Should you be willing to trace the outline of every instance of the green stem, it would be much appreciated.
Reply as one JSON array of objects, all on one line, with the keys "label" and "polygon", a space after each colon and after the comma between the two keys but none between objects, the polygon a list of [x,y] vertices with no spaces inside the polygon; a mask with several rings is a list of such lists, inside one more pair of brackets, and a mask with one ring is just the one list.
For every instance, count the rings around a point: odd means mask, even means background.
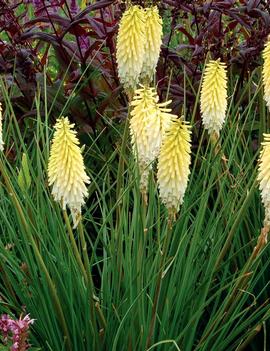
[{"label": "green stem", "polygon": [[91,293],[94,294],[94,288],[93,283],[90,266],[90,263],[87,250],[87,245],[84,234],[84,230],[81,219],[78,225],[78,226],[78,228],[79,236],[81,244],[83,257],[85,270],[87,275],[87,281],[89,285]]},{"label": "green stem", "polygon": [[262,325],[263,324],[259,324],[253,329],[245,340],[237,349],[237,351],[242,351],[246,350],[248,346],[259,332],[261,331]]},{"label": "green stem", "polygon": [[164,248],[162,254],[162,256],[159,269],[159,273],[157,281],[153,303],[152,311],[152,315],[150,325],[149,332],[147,337],[146,346],[147,350],[150,346],[154,330],[156,320],[159,298],[161,289],[161,285],[163,276],[164,268],[165,261],[167,256],[172,232],[171,218],[169,215],[168,222],[167,233],[165,237]]},{"label": "green stem", "polygon": [[86,282],[88,281],[88,277],[82,261],[77,245],[74,237],[73,233],[68,216],[66,210],[63,210],[63,215],[66,225],[69,236],[71,243],[74,255],[81,270],[83,275]]},{"label": "green stem", "polygon": [[124,182],[124,175],[123,177],[124,169],[124,163],[126,151],[126,146],[128,141],[129,129],[129,124],[130,106],[129,104],[127,117],[125,123],[123,136],[120,151],[119,157],[119,161],[117,173],[116,186],[116,200],[117,204],[116,213],[116,228],[118,228],[115,233],[116,233],[116,245],[118,254],[116,259],[117,263],[119,277],[118,284],[118,293],[120,290],[121,280],[122,272],[121,274],[122,258],[122,239],[120,226],[121,224],[121,214],[122,202],[121,195]]},{"label": "green stem", "polygon": [[122,142],[120,152],[119,159],[119,163],[117,173],[116,195],[116,200],[118,201],[117,216],[117,223],[119,223],[121,208],[120,204],[120,200],[121,190],[123,186],[123,180],[124,166],[125,152],[128,140],[129,130],[129,124],[130,108],[130,104],[128,108],[127,118],[126,118],[124,130]]},{"label": "green stem", "polygon": [[[71,242],[76,259],[82,271],[85,280],[90,289],[91,293],[91,304],[92,318],[94,318],[93,304],[92,298],[96,297],[95,296],[93,291],[94,287],[90,268],[90,264],[87,251],[87,246],[84,234],[84,230],[81,221],[79,223],[78,228],[83,255],[84,261],[84,265],[83,263],[76,243],[67,213],[65,210],[63,212],[65,221]],[[104,329],[106,326],[106,321],[101,309],[100,308],[99,302],[96,302],[95,306],[101,322]],[[93,324],[95,320],[93,319]]]},{"label": "green stem", "polygon": [[[93,281],[90,267],[90,263],[87,250],[87,245],[84,234],[84,229],[82,223],[82,221],[80,221],[78,227],[79,235],[81,243],[83,256],[84,262],[85,267],[88,279],[89,288],[91,292],[91,297],[95,300],[97,300],[95,293]],[[103,325],[103,327],[106,327],[106,320],[101,309],[100,308],[99,302],[98,301],[95,305],[97,311],[100,319]],[[94,310],[93,312],[93,319],[94,317]],[[94,323],[94,318],[93,321]]]}]

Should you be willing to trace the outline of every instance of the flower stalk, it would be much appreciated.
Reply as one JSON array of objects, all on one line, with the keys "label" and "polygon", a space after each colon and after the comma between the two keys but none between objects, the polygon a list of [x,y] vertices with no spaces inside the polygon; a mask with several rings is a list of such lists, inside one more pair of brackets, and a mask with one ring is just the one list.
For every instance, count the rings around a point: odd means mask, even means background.
[{"label": "flower stalk", "polygon": [[2,122],[3,118],[3,112],[2,105],[0,102],[0,151],[4,151],[3,133],[2,129],[3,129],[2,125],[3,121]]},{"label": "flower stalk", "polygon": [[70,223],[66,210],[63,210],[63,215],[66,225],[70,240],[74,255],[80,268],[84,278],[86,282],[88,281],[88,277],[84,266],[78,249],[74,236]]},{"label": "flower stalk", "polygon": [[150,347],[154,331],[156,321],[158,305],[159,301],[160,293],[162,284],[162,280],[164,275],[165,269],[165,265],[169,250],[170,242],[171,242],[172,230],[172,222],[170,217],[168,217],[167,230],[164,241],[163,249],[161,252],[161,257],[157,282],[154,295],[152,311],[152,316],[151,318],[149,330],[146,343],[146,350]]}]

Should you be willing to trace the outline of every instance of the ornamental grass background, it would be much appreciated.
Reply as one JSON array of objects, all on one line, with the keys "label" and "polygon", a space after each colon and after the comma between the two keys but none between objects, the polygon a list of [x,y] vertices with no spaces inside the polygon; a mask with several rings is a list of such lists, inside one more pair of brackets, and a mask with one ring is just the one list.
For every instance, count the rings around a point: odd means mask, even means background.
[{"label": "ornamental grass background", "polygon": [[72,0],[0,1],[0,323],[0,350],[97,351],[157,350],[162,351],[256,351],[269,349],[270,286],[269,231],[270,168],[269,163],[269,59],[270,9],[267,1],[167,1],[78,1]]}]

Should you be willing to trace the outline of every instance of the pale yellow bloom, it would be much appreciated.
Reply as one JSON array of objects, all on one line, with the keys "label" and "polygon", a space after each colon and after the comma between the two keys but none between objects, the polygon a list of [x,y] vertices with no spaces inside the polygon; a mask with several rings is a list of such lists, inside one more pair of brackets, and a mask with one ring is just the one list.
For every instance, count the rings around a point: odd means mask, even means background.
[{"label": "pale yellow bloom", "polygon": [[63,118],[58,119],[55,126],[55,130],[50,153],[48,168],[48,173],[49,185],[52,186],[52,193],[54,200],[61,203],[63,209],[66,209],[66,205],[70,208],[74,223],[74,227],[76,227],[81,217],[81,207],[85,202],[84,198],[88,195],[88,192],[85,184],[90,183],[90,180],[86,173],[83,159],[76,132],[74,129],[74,124],[70,124],[68,118],[61,117]]},{"label": "pale yellow bloom", "polygon": [[163,103],[158,103],[158,97],[154,88],[143,87],[136,90],[135,95],[131,103],[132,110],[131,111],[130,128],[131,140],[133,148],[133,151],[138,162],[140,170],[141,182],[141,192],[147,192],[147,187],[149,171],[151,169],[153,161],[157,158],[165,130],[169,127],[172,117],[175,117],[170,112],[171,110],[166,107],[170,102],[170,101]]},{"label": "pale yellow bloom", "polygon": [[132,95],[138,84],[141,71],[144,59],[145,49],[145,11],[141,7],[134,5],[125,11],[119,25],[119,29],[117,39],[116,54],[119,78],[129,96]]},{"label": "pale yellow bloom", "polygon": [[270,40],[268,40],[262,54],[264,61],[262,73],[263,77],[264,93],[264,98],[269,109],[270,109]]},{"label": "pale yellow bloom", "polygon": [[2,105],[0,102],[0,151],[3,151],[4,149],[3,135],[2,132],[2,122],[3,118],[2,109]]},{"label": "pale yellow bloom", "polygon": [[209,134],[215,133],[218,137],[225,120],[226,115],[227,103],[227,77],[225,64],[218,60],[214,61],[210,61],[206,66],[205,72],[203,78],[201,93],[201,105],[202,121]]},{"label": "pale yellow bloom", "polygon": [[191,162],[191,139],[189,127],[183,120],[174,118],[165,134],[158,159],[158,171],[157,175],[160,197],[171,215],[175,214],[179,210],[179,206],[182,204],[185,192],[187,187],[190,171],[189,167]]},{"label": "pale yellow bloom", "polygon": [[82,0],[81,3],[81,8],[83,11],[86,7],[86,0]]},{"label": "pale yellow bloom", "polygon": [[141,77],[145,82],[150,83],[153,79],[156,69],[157,63],[159,58],[161,45],[162,41],[162,19],[159,14],[157,6],[153,6],[145,9],[145,32],[146,36],[145,41],[145,52],[143,64],[142,69]]},{"label": "pale yellow bloom", "polygon": [[262,201],[264,205],[265,211],[265,225],[270,225],[270,134],[264,134],[264,141],[262,144],[263,147],[261,153],[260,152],[259,164],[258,179],[260,184],[259,186],[261,193]]}]

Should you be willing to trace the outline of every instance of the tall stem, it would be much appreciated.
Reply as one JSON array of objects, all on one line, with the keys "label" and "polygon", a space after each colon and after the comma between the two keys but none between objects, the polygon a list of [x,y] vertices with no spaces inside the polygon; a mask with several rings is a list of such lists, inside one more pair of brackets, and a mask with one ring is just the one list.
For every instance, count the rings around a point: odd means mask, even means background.
[{"label": "tall stem", "polygon": [[87,245],[84,234],[84,230],[81,219],[78,225],[78,228],[79,236],[81,244],[83,257],[85,270],[86,270],[87,277],[87,281],[89,285],[90,289],[90,290],[94,295],[94,288],[93,283],[90,266],[90,263],[87,250]]},{"label": "tall stem", "polygon": [[123,182],[124,164],[125,156],[126,152],[126,148],[128,140],[129,130],[129,122],[130,110],[130,106],[129,104],[127,116],[125,123],[124,131],[122,141],[119,158],[119,161],[117,174],[116,195],[116,201],[118,201],[117,216],[117,223],[119,224],[120,215],[121,211],[120,200],[121,190],[123,186]]},{"label": "tall stem", "polygon": [[[64,218],[67,228],[75,257],[80,267],[85,280],[90,289],[91,293],[90,295],[91,311],[93,324],[95,324],[94,318],[93,299],[95,297],[94,290],[94,286],[91,273],[90,264],[87,251],[87,246],[84,235],[83,225],[80,220],[78,229],[82,248],[84,263],[84,265],[82,261],[73,233],[66,211],[63,211]],[[95,302],[95,307],[102,325],[104,329],[107,325],[106,320],[100,307],[99,302]]]},{"label": "tall stem", "polygon": [[170,240],[171,239],[172,229],[171,216],[169,216],[168,220],[168,224],[167,231],[164,244],[164,248],[162,254],[162,256],[159,269],[159,273],[156,286],[153,304],[151,321],[148,335],[146,344],[146,348],[147,350],[150,346],[154,330],[156,320],[159,298],[161,289],[161,285],[164,271],[164,266],[165,262],[168,252]]},{"label": "tall stem", "polygon": [[88,277],[82,261],[77,245],[74,237],[73,233],[68,216],[66,210],[63,210],[63,214],[66,225],[70,240],[74,255],[81,270],[83,275],[86,282],[88,281]]}]

